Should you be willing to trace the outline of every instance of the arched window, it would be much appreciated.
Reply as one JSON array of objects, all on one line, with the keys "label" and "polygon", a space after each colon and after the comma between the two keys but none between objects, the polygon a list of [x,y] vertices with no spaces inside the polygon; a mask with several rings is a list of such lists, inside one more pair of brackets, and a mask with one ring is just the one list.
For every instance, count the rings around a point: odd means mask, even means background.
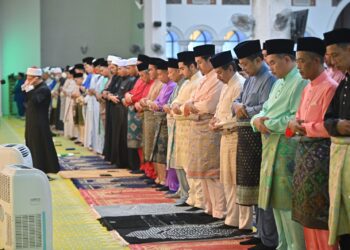
[{"label": "arched window", "polygon": [[189,38],[190,38],[190,42],[188,46],[188,50],[192,51],[194,47],[201,45],[207,44],[212,42],[213,39],[211,34],[207,31],[203,30],[196,30],[192,32]]},{"label": "arched window", "polygon": [[242,32],[231,30],[229,31],[228,31],[224,37],[224,41],[225,41],[223,44],[222,51],[225,51],[233,49],[237,44],[247,39],[246,38],[246,37]]},{"label": "arched window", "polygon": [[176,58],[178,53],[180,52],[179,39],[178,35],[175,32],[167,30],[166,43],[166,57],[169,58]]}]

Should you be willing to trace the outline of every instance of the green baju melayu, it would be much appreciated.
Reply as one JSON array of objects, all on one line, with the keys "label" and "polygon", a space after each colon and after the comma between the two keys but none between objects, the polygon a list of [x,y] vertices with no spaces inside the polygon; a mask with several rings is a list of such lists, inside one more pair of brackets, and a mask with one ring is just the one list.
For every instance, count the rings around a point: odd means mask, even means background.
[{"label": "green baju melayu", "polygon": [[272,132],[268,135],[262,135],[262,143],[263,145],[261,170],[260,175],[259,198],[258,203],[260,208],[265,209],[273,207],[279,238],[279,244],[277,249],[295,249],[299,250],[305,248],[302,227],[291,219],[291,205],[292,183],[293,175],[295,164],[294,160],[297,142],[287,138],[284,135],[288,122],[295,117],[301,98],[302,92],[308,81],[303,80],[295,66],[285,77],[276,81],[268,99],[264,104],[260,113],[254,116],[251,121],[254,130],[257,131],[253,124],[254,119],[261,117],[268,117],[269,119],[264,122],[266,127]]}]

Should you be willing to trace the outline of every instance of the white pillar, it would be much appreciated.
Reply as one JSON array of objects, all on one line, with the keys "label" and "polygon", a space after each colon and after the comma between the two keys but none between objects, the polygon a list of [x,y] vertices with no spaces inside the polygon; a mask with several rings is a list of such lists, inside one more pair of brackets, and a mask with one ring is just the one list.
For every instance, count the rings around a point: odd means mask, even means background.
[{"label": "white pillar", "polygon": [[[276,19],[276,15],[281,12],[285,10],[291,11],[290,4],[290,0],[252,0],[252,14],[255,19],[255,25],[253,35],[253,39],[260,39],[262,42],[269,39],[280,38],[290,38],[290,18],[288,23],[284,29],[279,31],[274,28],[274,23]],[[280,25],[283,22],[279,22]]]},{"label": "white pillar", "polygon": [[[144,32],[144,38],[145,54],[150,56],[157,57],[165,57],[166,34],[167,30],[166,25],[166,1],[152,0],[144,1],[144,25],[145,23]],[[159,44],[161,47],[161,51],[155,52],[152,48],[155,44]],[[158,27],[154,27],[154,22],[160,22],[162,26]]]}]

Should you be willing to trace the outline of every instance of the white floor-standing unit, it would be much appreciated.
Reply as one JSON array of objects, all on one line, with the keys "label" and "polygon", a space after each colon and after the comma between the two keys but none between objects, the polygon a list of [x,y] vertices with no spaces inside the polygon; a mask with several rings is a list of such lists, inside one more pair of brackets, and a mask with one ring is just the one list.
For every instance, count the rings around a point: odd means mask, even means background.
[{"label": "white floor-standing unit", "polygon": [[0,249],[10,250],[15,249],[28,250],[53,249],[52,214],[51,190],[47,176],[40,170],[22,165],[11,165],[3,168],[0,172]]}]

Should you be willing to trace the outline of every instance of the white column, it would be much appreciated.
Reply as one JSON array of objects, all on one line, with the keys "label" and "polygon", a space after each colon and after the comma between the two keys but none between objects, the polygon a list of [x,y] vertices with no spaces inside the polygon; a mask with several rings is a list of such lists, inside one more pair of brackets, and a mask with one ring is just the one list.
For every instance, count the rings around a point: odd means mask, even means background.
[{"label": "white column", "polygon": [[[150,56],[157,57],[165,57],[166,31],[167,33],[166,22],[166,1],[162,0],[163,1],[155,0],[148,0],[144,2],[144,25],[145,23],[144,32],[144,38],[145,54]],[[161,45],[161,51],[156,52],[151,48],[156,44]],[[161,27],[154,27],[154,22],[161,22]]]},{"label": "white column", "polygon": [[[291,11],[290,0],[252,0],[252,14],[255,19],[255,25],[253,35],[253,39],[260,39],[262,42],[269,39],[280,38],[290,38],[290,18],[288,23],[284,29],[279,31],[274,28],[274,23],[276,19],[276,15],[281,12],[287,10]],[[280,25],[283,22],[279,22]]]}]

